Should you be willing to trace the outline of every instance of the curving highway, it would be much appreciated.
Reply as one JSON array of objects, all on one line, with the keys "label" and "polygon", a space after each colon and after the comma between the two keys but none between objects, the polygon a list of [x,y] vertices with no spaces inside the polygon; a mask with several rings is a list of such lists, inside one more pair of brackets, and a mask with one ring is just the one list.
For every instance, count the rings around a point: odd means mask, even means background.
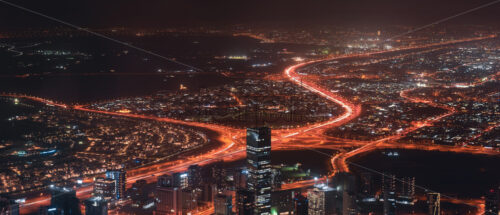
[{"label": "curving highway", "polygon": [[[334,60],[361,57],[407,50],[427,48],[486,39],[492,38],[496,36],[487,36],[410,47],[359,54],[347,55],[302,63],[288,67],[284,71],[284,77],[297,85],[313,92],[324,98],[341,106],[345,110],[340,116],[336,116],[327,121],[294,129],[278,130],[273,131],[273,150],[310,147],[320,148],[331,147],[342,148],[348,146],[359,147],[353,150],[341,152],[332,157],[331,161],[333,169],[332,174],[349,171],[346,159],[382,147],[410,147],[412,146],[391,144],[387,142],[398,139],[410,132],[428,125],[454,113],[452,109],[440,106],[448,110],[445,114],[417,123],[398,134],[374,141],[337,140],[344,145],[323,145],[324,140],[312,141],[307,144],[293,143],[294,139],[307,138],[321,134],[328,128],[341,125],[359,116],[361,112],[361,105],[353,103],[341,96],[323,88],[314,82],[301,77],[297,70],[303,67]],[[180,120],[126,113],[111,112],[89,109],[82,106],[70,106],[41,98],[23,95],[9,94],[0,94],[4,96],[22,98],[36,101],[61,108],[103,114],[173,123],[212,130],[219,134],[218,141],[224,144],[215,149],[185,158],[155,164],[128,171],[126,181],[130,184],[139,179],[145,179],[152,181],[160,174],[183,170],[193,164],[207,164],[221,159],[230,160],[245,158],[245,131],[241,129],[235,129],[223,126],[196,122],[189,122]],[[42,196],[28,200],[22,206],[22,213],[30,212],[41,206],[49,204],[50,197]],[[92,187],[77,189],[78,196],[83,198],[91,194]],[[317,181],[310,180],[284,186],[291,187],[300,187],[309,186]],[[425,102],[431,105],[439,105],[421,99],[408,97],[406,92],[401,92],[401,96],[415,102]],[[471,149],[455,149],[456,152],[464,152],[469,153],[474,152],[493,153]],[[434,146],[433,150],[441,148]],[[431,147],[425,149],[431,150]]]}]

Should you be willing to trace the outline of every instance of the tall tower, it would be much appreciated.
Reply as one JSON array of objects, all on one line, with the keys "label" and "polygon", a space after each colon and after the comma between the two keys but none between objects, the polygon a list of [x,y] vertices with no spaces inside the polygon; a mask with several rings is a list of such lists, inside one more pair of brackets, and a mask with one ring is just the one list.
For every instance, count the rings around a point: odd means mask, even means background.
[{"label": "tall tower", "polygon": [[126,174],[124,170],[122,169],[118,170],[108,170],[106,173],[106,178],[113,179],[115,182],[115,197],[117,200],[122,199],[124,198],[126,186]]},{"label": "tall tower", "polygon": [[427,196],[427,201],[429,208],[429,215],[439,215],[440,213],[440,193],[428,193]]},{"label": "tall tower", "polygon": [[232,213],[232,197],[231,195],[217,194],[215,197],[214,201],[214,205],[215,215],[231,215]]},{"label": "tall tower", "polygon": [[178,186],[174,185],[174,181],[173,176],[169,175],[163,175],[158,177],[157,186],[155,190],[157,200],[158,200],[155,212],[156,215],[182,214],[182,189]]},{"label": "tall tower", "polygon": [[271,150],[271,130],[267,127],[260,127],[256,128],[247,128],[247,162],[248,176],[247,187],[249,191],[253,193],[254,197],[254,215],[269,215],[271,208],[271,156],[270,158]]},{"label": "tall tower", "polygon": [[46,211],[60,210],[61,212],[62,210],[65,215],[81,215],[81,212],[79,206],[79,200],[76,196],[76,192],[73,188],[59,187],[52,186],[50,187],[51,197],[51,201],[49,209]]},{"label": "tall tower", "polygon": [[339,196],[335,189],[325,186],[321,188],[317,187],[309,190],[307,195],[308,203],[308,215],[323,215],[338,214],[342,214],[342,197]]},{"label": "tall tower", "polygon": [[107,215],[108,213],[107,203],[106,200],[100,197],[93,197],[88,199],[87,198],[84,202],[85,208],[85,214],[88,215]]},{"label": "tall tower", "polygon": [[115,185],[116,183],[114,179],[109,178],[97,177],[94,182],[94,196],[100,197],[108,201],[114,198],[115,198],[116,188],[115,190]]},{"label": "tall tower", "polygon": [[384,201],[384,207],[383,205],[384,211],[384,215],[395,215],[396,213],[396,179],[395,175],[390,174],[388,175],[383,175],[382,178],[382,194]]},{"label": "tall tower", "polygon": [[498,190],[494,189],[491,189],[485,196],[485,215],[498,215],[499,213],[499,195]]},{"label": "tall tower", "polygon": [[196,188],[201,187],[202,180],[201,171],[201,167],[198,165],[190,165],[188,168],[188,186],[193,189]]}]

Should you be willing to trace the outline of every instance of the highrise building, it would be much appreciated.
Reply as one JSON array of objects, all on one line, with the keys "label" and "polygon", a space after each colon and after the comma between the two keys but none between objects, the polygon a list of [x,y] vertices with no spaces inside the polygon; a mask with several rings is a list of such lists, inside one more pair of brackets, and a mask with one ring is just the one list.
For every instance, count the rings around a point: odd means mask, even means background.
[{"label": "highrise building", "polygon": [[181,192],[181,210],[182,214],[188,214],[188,212],[194,211],[198,205],[197,198],[198,200],[198,193],[196,190],[188,189],[182,189]]},{"label": "highrise building", "polygon": [[241,189],[236,192],[237,215],[253,215],[254,196],[253,192],[251,192],[245,189]]},{"label": "highrise building", "polygon": [[232,213],[232,196],[230,195],[218,194],[215,196],[214,203],[215,215],[231,215]]},{"label": "highrise building", "polygon": [[191,188],[197,188],[201,187],[202,183],[202,176],[201,167],[198,165],[190,165],[188,168],[188,174],[187,172],[188,180],[188,186]]},{"label": "highrise building", "polygon": [[401,189],[400,191],[396,202],[401,205],[412,205],[414,204],[415,190],[415,177],[406,177],[401,180],[401,184],[400,185]]},{"label": "highrise building", "polygon": [[389,174],[384,174],[382,177],[382,197],[384,201],[383,206],[384,211],[384,215],[395,215],[396,213],[396,179],[395,175]]},{"label": "highrise building", "polygon": [[298,192],[294,198],[294,214],[297,215],[308,215],[308,200],[306,197],[301,194],[298,194]]},{"label": "highrise building", "polygon": [[157,179],[157,187],[173,187],[173,177],[171,175],[165,174],[164,175],[158,176]]},{"label": "highrise building", "polygon": [[342,204],[342,200],[334,188],[326,186],[323,187],[316,187],[312,189],[308,190],[308,197],[307,195],[308,203],[308,215],[321,215],[342,214],[342,209],[338,206]]},{"label": "highrise building", "polygon": [[339,196],[338,203],[335,207],[342,210],[342,214],[348,215],[353,214],[358,214],[357,211],[356,197],[357,189],[356,176],[350,173],[338,173],[333,177],[332,181],[335,186],[337,195]]},{"label": "highrise building", "polygon": [[94,196],[100,197],[108,201],[114,198],[115,198],[115,191],[116,193],[115,187],[116,183],[114,179],[109,178],[97,177],[94,182]]},{"label": "highrise building", "polygon": [[100,197],[93,197],[88,199],[87,198],[84,202],[85,208],[85,214],[88,215],[107,215],[108,213],[107,201],[104,199]]},{"label": "highrise building", "polygon": [[498,190],[492,189],[490,190],[489,190],[485,196],[485,215],[498,215],[499,213],[499,195]]},{"label": "highrise building", "polygon": [[133,183],[131,188],[127,191],[127,196],[131,198],[130,199],[132,202],[132,206],[137,207],[143,206],[149,203],[148,192],[146,187],[148,182],[144,179],[140,179]]},{"label": "highrise building", "polygon": [[234,182],[235,190],[242,189],[246,189],[247,178],[248,176],[248,171],[245,169],[241,170],[240,170],[236,172],[235,171],[234,178]]},{"label": "highrise building", "polygon": [[155,212],[156,215],[178,214],[182,214],[182,190],[178,187],[173,186],[172,176],[164,175],[159,177],[158,178],[157,186],[156,188],[156,192],[157,204]]},{"label": "highrise building", "polygon": [[39,211],[38,215],[64,215],[64,211],[61,209],[56,207],[50,206],[42,206],[39,210]]},{"label": "highrise building", "polygon": [[218,161],[212,165],[211,168],[211,177],[212,177],[210,181],[213,183],[218,185],[218,189],[224,190],[225,189],[226,189],[228,184],[226,180],[227,176],[227,172],[223,165],[223,161]]},{"label": "highrise building", "polygon": [[363,182],[361,186],[361,193],[365,195],[366,196],[370,196],[374,194],[375,193],[374,184],[374,178],[372,173],[368,172],[362,172],[361,175],[362,182]]},{"label": "highrise building", "polygon": [[173,185],[175,187],[181,187],[179,188],[183,189],[187,188],[189,184],[188,181],[188,173],[174,173],[173,175],[172,173]]},{"label": "highrise building", "polygon": [[276,168],[272,168],[271,173],[271,178],[272,176],[271,182],[273,190],[274,189],[281,189],[282,181],[282,175],[280,169]]},{"label": "highrise building", "polygon": [[19,213],[19,204],[17,203],[13,200],[8,198],[0,197],[0,214],[3,215],[18,215]]},{"label": "highrise building", "polygon": [[108,170],[106,173],[106,178],[113,179],[115,182],[115,199],[119,200],[120,199],[124,198],[126,186],[126,174],[124,170],[122,169],[118,170]]},{"label": "highrise building", "polygon": [[51,202],[50,207],[47,208],[47,212],[56,211],[60,211],[65,215],[80,215],[81,213],[79,206],[79,200],[76,196],[76,191],[70,188],[62,187],[51,186],[50,188],[51,196]]},{"label": "highrise building", "polygon": [[266,215],[270,214],[271,204],[271,185],[272,181],[271,174],[271,130],[267,127],[261,127],[257,128],[247,128],[247,166],[248,172],[247,189],[254,194],[254,213],[257,215]]},{"label": "highrise building", "polygon": [[200,201],[205,202],[212,202],[213,198],[212,190],[213,192],[212,187],[210,183],[203,183],[201,188]]},{"label": "highrise building", "polygon": [[284,215],[286,214],[289,215],[293,214],[294,210],[294,198],[299,191],[299,190],[294,189],[291,189],[287,190],[278,190],[272,191],[271,196],[271,214],[273,215],[277,214]]},{"label": "highrise building", "polygon": [[440,215],[440,193],[428,193],[427,196],[427,202],[429,209],[429,215]]}]

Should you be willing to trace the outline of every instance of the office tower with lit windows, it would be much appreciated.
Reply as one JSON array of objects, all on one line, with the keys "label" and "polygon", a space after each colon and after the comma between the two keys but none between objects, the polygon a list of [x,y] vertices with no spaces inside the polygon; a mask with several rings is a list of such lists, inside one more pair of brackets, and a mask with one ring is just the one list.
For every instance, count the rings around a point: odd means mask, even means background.
[{"label": "office tower with lit windows", "polygon": [[498,215],[499,213],[499,194],[498,189],[491,189],[486,193],[485,198],[485,215]]},{"label": "office tower with lit windows", "polygon": [[52,186],[50,187],[51,197],[51,203],[49,207],[47,207],[47,212],[58,211],[62,211],[62,214],[67,215],[80,215],[81,213],[79,206],[79,200],[76,196],[76,192],[74,189],[65,187],[60,187]]},{"label": "office tower with lit windows", "polygon": [[297,193],[294,198],[294,214],[297,215],[307,215],[308,213],[308,199],[304,196],[301,194]]},{"label": "office tower with lit windows", "polygon": [[308,196],[307,194],[308,204],[308,215],[325,215],[338,214],[342,214],[342,209],[338,207],[342,205],[342,200],[334,188],[326,186],[322,187],[316,187],[312,189],[308,190]]},{"label": "office tower with lit windows", "polygon": [[178,214],[182,212],[182,191],[180,187],[174,185],[173,181],[173,177],[169,175],[163,175],[158,177],[157,188],[156,186],[155,193],[157,201],[155,213],[157,215]]},{"label": "office tower with lit windows", "polygon": [[335,207],[342,210],[341,214],[357,214],[356,199],[356,195],[358,192],[358,185],[356,176],[350,173],[337,173],[332,179],[332,184],[336,187],[334,187],[339,198],[337,199]]},{"label": "office tower with lit windows", "polygon": [[148,195],[147,182],[145,179],[140,179],[133,183],[131,188],[127,191],[127,197],[129,197],[133,204],[142,206],[147,204],[149,199]]},{"label": "office tower with lit windows", "polygon": [[396,202],[401,205],[405,208],[405,206],[412,205],[414,204],[415,194],[415,177],[404,177],[406,178],[402,178],[400,185],[400,191],[398,196]]},{"label": "office tower with lit windows", "polygon": [[266,215],[271,213],[271,185],[272,181],[271,174],[271,129],[267,127],[259,127],[257,128],[247,128],[247,166],[248,172],[247,189],[254,194],[254,214],[259,215]]},{"label": "office tower with lit windows", "polygon": [[181,209],[183,214],[187,214],[190,212],[194,211],[198,205],[198,200],[199,194],[196,190],[186,189],[182,189],[181,192]]},{"label": "office tower with lit windows", "polygon": [[122,169],[118,170],[108,170],[106,173],[106,178],[113,179],[115,182],[115,199],[119,200],[120,199],[124,198],[125,191],[126,187],[126,174],[124,170]]},{"label": "office tower with lit windows", "polygon": [[17,203],[13,200],[6,197],[0,197],[0,214],[5,215],[18,215],[19,213],[19,204]]},{"label": "office tower with lit windows", "polygon": [[237,171],[236,171],[234,175],[234,185],[236,190],[241,189],[246,189],[247,178],[248,176],[248,171],[245,169]]},{"label": "office tower with lit windows", "polygon": [[427,196],[427,202],[429,209],[429,215],[440,215],[440,193],[428,193]]},{"label": "office tower with lit windows", "polygon": [[43,206],[39,208],[38,215],[64,215],[64,211],[61,209],[56,207],[50,206]]},{"label": "office tower with lit windows", "polygon": [[114,179],[109,178],[97,177],[94,182],[94,191],[93,195],[99,197],[100,197],[106,200],[110,200],[114,198],[115,196],[115,185],[116,183]]},{"label": "office tower with lit windows", "polygon": [[301,190],[297,189],[289,189],[287,190],[276,190],[272,191],[271,196],[271,214],[276,214],[289,215],[293,214],[294,210],[294,198],[296,195]]},{"label": "office tower with lit windows", "polygon": [[85,214],[88,215],[106,215],[108,214],[108,210],[107,201],[104,199],[100,197],[94,197],[87,199],[84,201],[85,209]]},{"label": "office tower with lit windows", "polygon": [[181,187],[179,188],[184,189],[188,187],[189,186],[188,179],[188,173],[175,173],[173,174],[172,175],[172,182],[174,187]]},{"label": "office tower with lit windows", "polygon": [[193,189],[201,187],[202,183],[202,176],[201,167],[198,165],[190,165],[188,168],[187,176],[188,178],[188,186]]},{"label": "office tower with lit windows", "polygon": [[382,177],[382,197],[384,201],[383,206],[384,211],[384,215],[395,215],[396,213],[396,179],[395,175],[389,174],[384,174]]},{"label": "office tower with lit windows", "polygon": [[217,194],[214,199],[214,205],[215,215],[231,215],[232,213],[232,197],[231,195]]},{"label": "office tower with lit windows", "polygon": [[237,214],[240,215],[252,215],[253,213],[254,197],[253,193],[245,189],[239,189],[236,193],[236,204]]},{"label": "office tower with lit windows", "polygon": [[415,193],[415,177],[404,177],[401,182],[401,190],[400,195],[403,196],[407,197],[412,199],[414,197]]},{"label": "office tower with lit windows", "polygon": [[173,185],[173,177],[171,175],[165,174],[164,175],[158,176],[157,179],[157,187],[172,187]]}]

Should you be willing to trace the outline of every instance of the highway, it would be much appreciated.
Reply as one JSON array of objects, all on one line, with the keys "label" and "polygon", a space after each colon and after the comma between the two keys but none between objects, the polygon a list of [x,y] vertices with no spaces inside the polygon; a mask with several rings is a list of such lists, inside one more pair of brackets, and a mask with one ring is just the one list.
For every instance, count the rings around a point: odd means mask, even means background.
[{"label": "highway", "polygon": [[[407,144],[394,144],[389,142],[399,139],[410,132],[428,125],[454,113],[454,110],[440,106],[448,110],[445,114],[418,123],[414,123],[413,126],[396,135],[373,141],[358,141],[337,139],[339,145],[325,145],[324,138],[328,138],[323,134],[326,129],[341,125],[357,117],[361,112],[361,105],[353,103],[339,95],[330,91],[307,79],[301,77],[296,71],[302,67],[334,60],[362,57],[368,57],[373,55],[417,49],[429,48],[492,38],[496,36],[486,36],[452,41],[373,52],[360,54],[346,55],[311,61],[290,66],[284,70],[283,76],[297,85],[313,92],[324,98],[341,106],[345,110],[341,115],[333,117],[327,121],[314,124],[294,129],[278,130],[273,130],[273,150],[279,150],[307,148],[330,148],[341,149],[347,147],[358,147],[350,151],[344,151],[333,156],[331,161],[333,169],[332,174],[340,172],[350,172],[346,160],[351,157],[383,147],[412,147]],[[245,131],[224,126],[195,122],[190,122],[173,119],[127,113],[110,112],[91,109],[80,106],[71,106],[45,99],[31,96],[4,93],[0,96],[5,96],[28,99],[61,108],[88,112],[164,122],[178,124],[212,130],[218,134],[218,141],[223,144],[216,149],[178,160],[167,161],[128,171],[127,176],[127,183],[131,184],[140,179],[146,179],[153,182],[157,175],[186,169],[189,165],[196,164],[204,165],[221,159],[228,160],[240,159],[245,157]],[[41,196],[36,198],[27,200],[21,207],[23,213],[31,212],[41,206],[49,204],[50,197],[46,196]],[[90,195],[92,188],[88,187],[77,190],[78,196],[84,198]],[[439,106],[428,101],[407,96],[407,92],[401,92],[401,96],[415,102],[425,102],[431,105]],[[310,186],[315,181],[304,181],[296,184],[284,185],[290,187],[299,187]],[[481,152],[483,150],[463,149],[454,149],[454,151],[466,153]],[[430,150],[440,149],[440,147],[435,146],[423,149]],[[294,140],[312,139],[308,142],[302,141],[294,143]],[[498,152],[482,152],[484,153],[498,154]]]}]

